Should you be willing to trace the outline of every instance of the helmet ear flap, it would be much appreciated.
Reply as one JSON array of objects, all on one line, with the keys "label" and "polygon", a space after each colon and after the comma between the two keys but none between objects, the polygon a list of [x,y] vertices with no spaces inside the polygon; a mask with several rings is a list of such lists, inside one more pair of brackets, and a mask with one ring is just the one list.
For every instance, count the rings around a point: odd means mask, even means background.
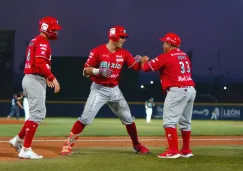
[{"label": "helmet ear flap", "polygon": [[114,42],[118,42],[120,38],[118,35],[114,35],[116,36],[113,36],[113,40]]}]

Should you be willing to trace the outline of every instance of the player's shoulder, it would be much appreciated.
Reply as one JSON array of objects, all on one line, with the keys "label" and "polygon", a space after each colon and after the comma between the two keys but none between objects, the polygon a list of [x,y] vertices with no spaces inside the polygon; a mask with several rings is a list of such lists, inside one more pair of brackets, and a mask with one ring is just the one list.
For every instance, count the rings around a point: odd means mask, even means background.
[{"label": "player's shoulder", "polygon": [[38,45],[42,47],[45,47],[46,48],[50,46],[49,41],[45,38],[42,36],[39,35],[37,36],[33,39],[30,41],[32,42],[36,45],[38,46]]},{"label": "player's shoulder", "polygon": [[161,53],[163,54],[159,54],[159,55],[155,57],[155,60],[164,60],[164,58],[167,58],[169,56],[168,53]]},{"label": "player's shoulder", "polygon": [[122,56],[125,57],[132,56],[131,52],[130,52],[127,50],[123,48],[119,48],[117,53]]},{"label": "player's shoulder", "polygon": [[104,44],[100,45],[99,45],[91,49],[92,52],[97,52],[104,51],[106,49],[106,45]]},{"label": "player's shoulder", "polygon": [[169,56],[187,56],[187,54],[178,48],[176,49],[175,49],[167,53]]},{"label": "player's shoulder", "polygon": [[131,54],[129,51],[123,48],[119,48],[118,51],[118,52],[122,53]]}]

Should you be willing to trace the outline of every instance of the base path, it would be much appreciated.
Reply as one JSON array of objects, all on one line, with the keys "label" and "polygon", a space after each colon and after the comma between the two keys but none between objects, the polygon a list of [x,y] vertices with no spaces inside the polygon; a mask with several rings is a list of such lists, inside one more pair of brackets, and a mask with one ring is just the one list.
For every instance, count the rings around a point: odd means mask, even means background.
[{"label": "base path", "polygon": [[[117,147],[131,147],[132,151],[132,145],[131,141],[129,137],[82,137],[82,135],[75,144],[74,148],[95,148],[104,147],[108,148]],[[44,158],[52,158],[60,156],[61,147],[64,143],[68,137],[36,137],[32,144],[33,149],[36,153],[44,156]],[[232,146],[243,145],[243,136],[192,136],[191,143],[192,146]],[[0,137],[0,149],[1,153],[0,157],[0,161],[6,161],[21,160],[17,158],[18,153],[7,143],[13,137]],[[167,144],[165,137],[151,137],[145,136],[147,137],[140,137],[141,143],[148,147],[158,147],[165,148]],[[182,144],[181,136],[179,140],[180,145]]]}]

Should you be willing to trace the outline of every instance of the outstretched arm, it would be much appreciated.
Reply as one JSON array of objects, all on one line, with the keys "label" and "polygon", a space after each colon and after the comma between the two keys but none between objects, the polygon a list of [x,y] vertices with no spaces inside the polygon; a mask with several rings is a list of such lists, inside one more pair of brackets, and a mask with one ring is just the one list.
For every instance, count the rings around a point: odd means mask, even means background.
[{"label": "outstretched arm", "polygon": [[127,63],[128,67],[128,68],[132,68],[132,69],[137,71],[141,70],[141,61],[143,58],[142,56],[138,55],[137,54],[134,58],[129,52],[126,52],[125,55],[125,62]]},{"label": "outstretched arm", "polygon": [[153,71],[157,71],[161,69],[164,65],[165,63],[165,59],[163,55],[161,55],[149,61],[147,60],[150,59],[146,56],[144,56],[141,62],[141,69],[145,72]]}]

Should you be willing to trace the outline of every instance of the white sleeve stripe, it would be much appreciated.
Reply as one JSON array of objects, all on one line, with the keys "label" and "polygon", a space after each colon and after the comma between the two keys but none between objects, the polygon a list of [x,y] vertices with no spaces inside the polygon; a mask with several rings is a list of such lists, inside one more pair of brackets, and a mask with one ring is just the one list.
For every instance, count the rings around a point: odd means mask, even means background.
[{"label": "white sleeve stripe", "polygon": [[148,62],[148,64],[150,67],[153,72],[154,70],[150,64],[150,62]]},{"label": "white sleeve stripe", "polygon": [[36,58],[40,57],[41,58],[48,59],[44,56],[35,56]]},{"label": "white sleeve stripe", "polygon": [[53,75],[52,73],[51,76],[48,77],[48,79],[52,77]]},{"label": "white sleeve stripe", "polygon": [[86,65],[88,65],[90,68],[90,66],[87,62]]},{"label": "white sleeve stripe", "polygon": [[135,61],[132,65],[127,68],[129,68],[133,67],[137,62]]}]

